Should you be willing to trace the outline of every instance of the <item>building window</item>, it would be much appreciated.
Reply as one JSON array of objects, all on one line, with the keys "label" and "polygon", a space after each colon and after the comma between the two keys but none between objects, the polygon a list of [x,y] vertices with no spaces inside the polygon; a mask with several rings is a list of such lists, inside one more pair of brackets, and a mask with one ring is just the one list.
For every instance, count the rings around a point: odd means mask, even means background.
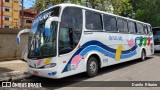
[{"label": "building window", "polygon": [[9,3],[10,1],[11,0],[6,0],[4,1]]},{"label": "building window", "polygon": [[7,12],[11,12],[12,10],[12,9],[8,7],[4,7],[3,10],[3,11]]},{"label": "building window", "polygon": [[6,8],[5,9],[6,12],[10,12],[10,9]]},{"label": "building window", "polygon": [[4,17],[5,22],[6,21],[9,21],[11,19],[8,17]]},{"label": "building window", "polygon": [[18,12],[18,10],[14,10],[14,12]]},{"label": "building window", "polygon": [[18,3],[18,1],[14,1],[14,3]]},{"label": "building window", "polygon": [[6,25],[5,24],[4,28],[10,28],[10,26]]},{"label": "building window", "polygon": [[32,23],[32,20],[26,20],[26,23]]},{"label": "building window", "polygon": [[19,20],[15,18],[14,18],[14,20]]}]

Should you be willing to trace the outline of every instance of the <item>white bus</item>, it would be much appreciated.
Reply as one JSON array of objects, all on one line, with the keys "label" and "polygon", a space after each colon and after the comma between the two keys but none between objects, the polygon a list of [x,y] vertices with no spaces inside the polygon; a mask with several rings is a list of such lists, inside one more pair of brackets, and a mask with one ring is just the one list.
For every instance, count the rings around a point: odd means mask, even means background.
[{"label": "white bus", "polygon": [[156,51],[160,51],[160,27],[155,27],[151,30],[153,30],[154,44],[154,50]]},{"label": "white bus", "polygon": [[[154,53],[153,37],[150,24],[119,16],[101,11],[74,4],[60,4],[52,7],[44,11],[38,15],[35,19],[31,30],[28,30],[29,34],[29,38],[27,54],[28,70],[31,74],[38,76],[50,78],[61,78],[73,75],[84,72],[86,72],[89,77],[94,77],[98,73],[98,69],[111,65],[128,61],[136,59],[141,57],[141,60],[145,60],[146,56],[151,55]],[[20,44],[20,33],[17,37]]]}]

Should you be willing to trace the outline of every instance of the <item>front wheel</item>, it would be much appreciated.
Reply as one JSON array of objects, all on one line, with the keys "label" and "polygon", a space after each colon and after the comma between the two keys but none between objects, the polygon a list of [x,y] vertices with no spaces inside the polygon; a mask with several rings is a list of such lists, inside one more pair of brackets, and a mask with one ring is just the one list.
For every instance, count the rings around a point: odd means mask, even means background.
[{"label": "front wheel", "polygon": [[89,77],[93,77],[97,75],[98,71],[98,63],[96,58],[95,57],[91,57],[88,59],[87,66],[87,74]]}]

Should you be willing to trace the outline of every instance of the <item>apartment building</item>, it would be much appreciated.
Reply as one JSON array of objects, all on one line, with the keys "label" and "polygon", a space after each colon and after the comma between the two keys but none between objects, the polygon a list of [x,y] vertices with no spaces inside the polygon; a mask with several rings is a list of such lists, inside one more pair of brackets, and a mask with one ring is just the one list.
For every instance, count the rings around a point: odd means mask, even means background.
[{"label": "apartment building", "polygon": [[0,0],[0,27],[3,28],[19,28],[20,27],[19,22],[20,24],[20,17],[19,19],[20,14],[19,16],[20,4],[20,0]]},{"label": "apartment building", "polygon": [[[32,7],[31,8],[25,9],[24,10],[24,28],[30,29],[32,25],[33,21],[37,14],[38,16],[39,12],[36,8]],[[22,18],[22,11],[20,11],[20,22]],[[20,28],[22,28],[22,24],[20,24]]]}]

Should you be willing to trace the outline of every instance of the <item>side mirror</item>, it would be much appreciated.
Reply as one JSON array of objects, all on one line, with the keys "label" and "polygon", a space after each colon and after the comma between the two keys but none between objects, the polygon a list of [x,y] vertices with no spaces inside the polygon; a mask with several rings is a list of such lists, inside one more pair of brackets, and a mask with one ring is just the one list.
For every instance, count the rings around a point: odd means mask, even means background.
[{"label": "side mirror", "polygon": [[50,37],[51,33],[50,26],[52,22],[54,19],[55,18],[51,17],[48,19],[47,20],[45,24],[45,33],[44,31],[45,35],[44,33],[45,37]]},{"label": "side mirror", "polygon": [[45,24],[45,29],[44,33],[45,37],[50,37],[51,33],[51,31],[50,26],[52,21],[52,17],[48,19],[47,20]]},{"label": "side mirror", "polygon": [[23,30],[22,30],[18,33],[17,38],[17,43],[20,44],[20,35],[24,33],[29,33],[30,31],[30,29],[25,29]]}]

